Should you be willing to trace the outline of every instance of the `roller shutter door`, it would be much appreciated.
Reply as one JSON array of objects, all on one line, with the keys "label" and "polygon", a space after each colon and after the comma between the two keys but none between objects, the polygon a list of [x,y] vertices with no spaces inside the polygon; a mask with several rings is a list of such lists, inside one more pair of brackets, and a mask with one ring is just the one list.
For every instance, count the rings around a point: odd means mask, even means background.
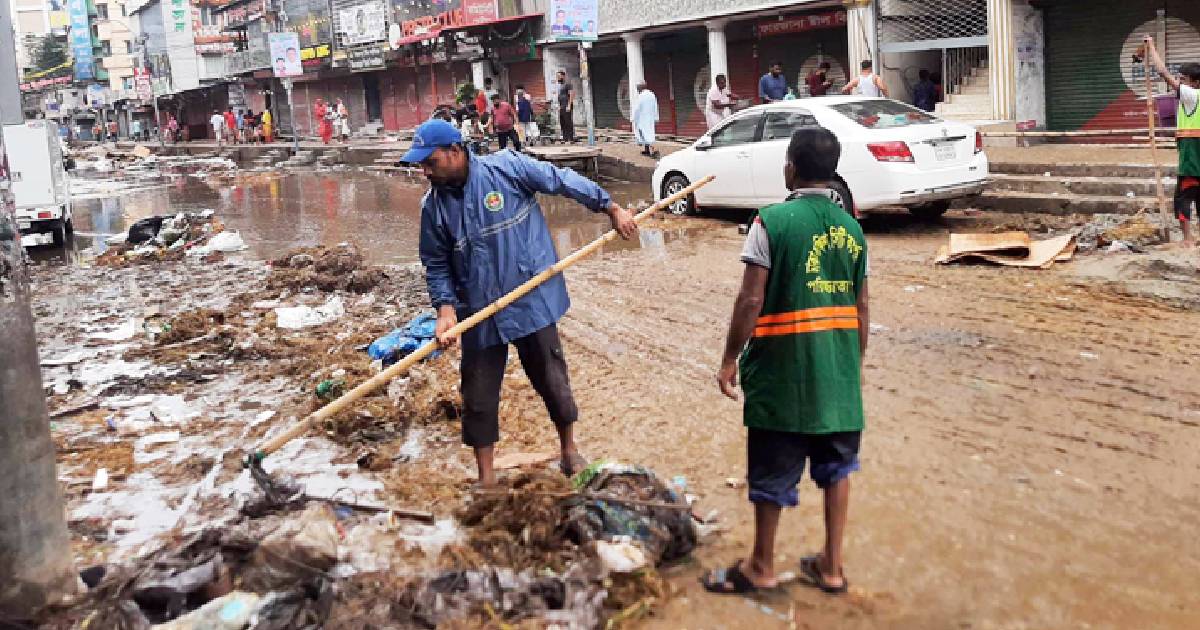
[{"label": "roller shutter door", "polygon": [[[672,88],[672,59],[670,55],[648,54],[644,50],[644,69],[646,85],[657,96],[659,111],[659,120],[655,126],[657,134],[676,134],[676,129],[674,111],[674,96]],[[637,86],[630,86],[631,91]]]},{"label": "roller shutter door", "polygon": [[[1046,95],[1049,127],[1054,130],[1141,128],[1146,124],[1143,66],[1132,62],[1131,56],[1145,33],[1156,35],[1168,66],[1176,67],[1183,62],[1200,59],[1200,1],[1129,0],[1121,3],[1100,3],[1089,0],[1063,0],[1047,4],[1044,15],[1046,38]],[[1165,83],[1158,79],[1154,91],[1160,96],[1169,93]]]},{"label": "roller shutter door", "polygon": [[525,89],[535,104],[539,104],[546,99],[546,88],[543,73],[543,65],[541,60],[530,60],[526,61],[508,63],[508,80],[514,93],[517,85],[523,85]]},{"label": "roller shutter door", "polygon": [[418,89],[416,70],[411,68],[397,68],[384,73],[380,83],[380,88],[384,129],[391,131],[413,129],[424,120]]},{"label": "roller shutter door", "polygon": [[727,43],[727,60],[729,68],[729,87],[732,93],[743,100],[749,99],[751,104],[758,104],[757,93],[758,82],[761,75],[765,70],[761,70],[756,46],[754,40],[744,40]]},{"label": "roller shutter door", "polygon": [[625,55],[590,58],[589,65],[593,89],[594,117],[597,128],[631,130],[631,124],[628,117],[628,108],[627,64]]}]

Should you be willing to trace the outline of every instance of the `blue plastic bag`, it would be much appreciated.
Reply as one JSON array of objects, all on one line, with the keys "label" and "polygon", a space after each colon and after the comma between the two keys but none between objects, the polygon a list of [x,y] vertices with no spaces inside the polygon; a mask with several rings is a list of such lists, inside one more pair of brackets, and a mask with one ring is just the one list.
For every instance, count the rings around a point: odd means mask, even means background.
[{"label": "blue plastic bag", "polygon": [[[418,316],[405,325],[390,332],[374,341],[368,348],[368,354],[372,359],[381,360],[384,367],[390,366],[400,359],[418,349],[426,343],[434,339],[436,324],[436,316],[427,313]],[[440,351],[435,351],[432,357],[440,356]]]}]

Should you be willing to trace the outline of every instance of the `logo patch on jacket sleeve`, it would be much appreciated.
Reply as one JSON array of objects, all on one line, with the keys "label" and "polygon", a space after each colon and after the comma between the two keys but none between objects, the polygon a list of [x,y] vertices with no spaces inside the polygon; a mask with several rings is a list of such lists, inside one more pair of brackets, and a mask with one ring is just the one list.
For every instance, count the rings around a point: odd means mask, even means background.
[{"label": "logo patch on jacket sleeve", "polygon": [[504,208],[504,196],[498,191],[491,191],[486,194],[483,199],[483,202],[486,209],[492,212],[498,212]]}]

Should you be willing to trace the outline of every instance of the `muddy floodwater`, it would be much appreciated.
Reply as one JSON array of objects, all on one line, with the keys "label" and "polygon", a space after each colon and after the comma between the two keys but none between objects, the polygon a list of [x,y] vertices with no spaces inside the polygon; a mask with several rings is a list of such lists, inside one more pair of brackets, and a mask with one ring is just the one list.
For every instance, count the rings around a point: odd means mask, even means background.
[{"label": "muddy floodwater", "polygon": [[[354,171],[295,173],[245,173],[230,177],[180,177],[160,185],[106,197],[75,199],[73,207],[76,234],[72,249],[40,248],[34,252],[35,259],[50,260],[74,259],[74,253],[90,248],[98,254],[104,251],[108,237],[124,232],[136,220],[149,216],[210,209],[230,228],[240,232],[255,257],[270,258],[296,246],[331,245],[352,240],[372,264],[400,264],[416,262],[421,200],[427,188],[423,179],[404,176],[382,176]],[[563,255],[604,233],[611,227],[606,215],[593,213],[569,199],[543,196],[542,202],[557,249]],[[620,204],[634,204],[648,200],[648,186],[608,181],[604,186]],[[614,243],[609,250],[656,246],[684,234],[651,228],[635,243]]]}]

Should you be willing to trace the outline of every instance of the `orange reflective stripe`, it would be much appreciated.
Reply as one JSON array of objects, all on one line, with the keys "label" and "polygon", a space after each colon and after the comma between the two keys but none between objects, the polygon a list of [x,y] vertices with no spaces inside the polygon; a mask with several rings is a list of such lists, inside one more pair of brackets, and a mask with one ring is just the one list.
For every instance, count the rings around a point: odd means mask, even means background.
[{"label": "orange reflective stripe", "polygon": [[857,317],[857,306],[839,306],[837,307],[818,307],[762,316],[757,319],[757,325],[773,324],[836,317]]},{"label": "orange reflective stripe", "polygon": [[755,327],[754,337],[776,336],[807,333],[843,329],[858,329],[858,322],[856,318],[835,318],[827,319]]},{"label": "orange reflective stripe", "polygon": [[1200,129],[1178,129],[1176,132],[1176,138],[1200,138]]}]

